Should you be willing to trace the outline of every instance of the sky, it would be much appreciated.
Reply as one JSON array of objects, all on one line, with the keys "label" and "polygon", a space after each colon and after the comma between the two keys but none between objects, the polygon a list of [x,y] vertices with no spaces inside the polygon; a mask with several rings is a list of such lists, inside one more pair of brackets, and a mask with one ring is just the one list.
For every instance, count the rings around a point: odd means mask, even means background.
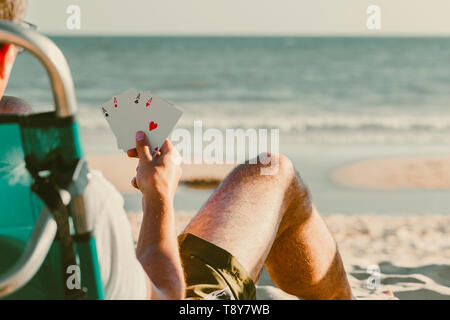
[{"label": "sky", "polygon": [[[208,35],[327,35],[332,36],[345,35],[368,36],[450,36],[450,0],[274,0],[56,0],[28,0],[29,5],[26,20],[37,24],[41,32],[54,35]],[[366,25],[368,17],[366,10],[369,5],[377,5],[381,12],[381,30],[369,30]],[[80,29],[69,29],[66,24],[69,15],[66,11],[69,5],[77,5],[80,9]]]}]

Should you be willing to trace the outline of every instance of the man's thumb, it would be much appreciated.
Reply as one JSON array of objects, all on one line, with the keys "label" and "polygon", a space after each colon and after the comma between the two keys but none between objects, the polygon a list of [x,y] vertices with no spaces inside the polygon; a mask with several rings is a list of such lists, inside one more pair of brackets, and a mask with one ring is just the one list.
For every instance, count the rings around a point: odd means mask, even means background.
[{"label": "man's thumb", "polygon": [[148,160],[152,160],[152,157],[150,151],[150,144],[148,139],[145,133],[139,130],[136,134],[136,149],[139,157],[140,159],[143,155]]}]

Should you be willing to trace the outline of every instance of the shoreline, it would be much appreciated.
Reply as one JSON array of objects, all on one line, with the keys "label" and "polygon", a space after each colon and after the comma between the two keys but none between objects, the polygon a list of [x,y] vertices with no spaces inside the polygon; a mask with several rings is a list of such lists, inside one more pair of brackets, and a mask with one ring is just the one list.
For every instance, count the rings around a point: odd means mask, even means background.
[{"label": "shoreline", "polygon": [[[88,155],[87,160],[90,168],[96,170],[102,171],[103,175],[107,179],[122,193],[137,193],[138,191],[130,185],[130,181],[135,175],[135,169],[137,165],[138,159],[133,158],[129,158],[125,155],[117,154],[110,155]],[[228,174],[235,166],[226,164],[221,165],[189,164],[181,164],[182,176],[180,180],[180,184],[193,188],[204,189],[215,188]]]},{"label": "shoreline", "polygon": [[[333,169],[329,175],[330,180],[336,184],[352,188],[384,190],[424,189],[450,189],[450,155],[446,156],[410,156],[372,159],[352,162]],[[134,177],[138,159],[132,159],[120,154],[110,155],[88,155],[87,158],[90,168],[102,171],[104,176],[122,193],[133,193],[137,192],[130,184],[131,178]],[[204,189],[215,188],[236,165],[220,165],[214,164],[210,165],[202,164],[182,164],[182,175],[180,183],[191,188]]]}]

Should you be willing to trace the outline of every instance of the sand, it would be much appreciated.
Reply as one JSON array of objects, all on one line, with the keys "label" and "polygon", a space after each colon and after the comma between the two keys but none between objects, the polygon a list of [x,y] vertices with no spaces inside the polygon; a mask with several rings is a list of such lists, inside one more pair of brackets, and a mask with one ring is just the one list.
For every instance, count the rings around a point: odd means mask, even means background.
[{"label": "sand", "polygon": [[[450,216],[404,217],[376,216],[372,215],[353,216],[332,215],[324,218],[337,242],[355,298],[360,299],[393,300],[398,299],[450,299]],[[274,286],[267,274],[264,271],[258,284],[257,296],[260,300],[264,298],[275,299],[295,299]],[[180,233],[193,216],[193,213],[177,213],[177,231]],[[129,214],[135,240],[137,239],[142,213]],[[370,267],[379,267],[380,285],[376,290],[376,281],[370,281],[370,277],[377,273],[375,268],[370,271]],[[386,292],[393,292],[393,296]]]},{"label": "sand", "polygon": [[[368,215],[348,216],[336,214],[324,217],[338,244],[355,298],[360,299],[450,299],[450,216],[433,215],[416,217],[401,217]],[[450,189],[450,156],[448,157],[418,157],[371,160],[352,164],[335,170],[330,177],[338,183],[357,188],[396,189],[414,188],[425,189]],[[135,172],[137,159],[129,159],[123,155],[101,155],[87,157],[91,168],[100,170],[122,193],[132,193],[137,192],[129,183]],[[215,186],[226,176],[233,166],[208,165],[184,165],[183,170],[182,183],[204,186],[210,183]],[[262,299],[297,299],[275,287],[264,271],[257,286],[257,298]],[[177,229],[180,233],[195,213],[176,212]],[[142,213],[129,213],[133,234],[136,240],[139,231]],[[370,281],[376,267],[380,270],[379,287],[373,289],[371,285],[376,285],[376,281]]]},{"label": "sand", "polygon": [[[406,157],[375,159],[353,163],[336,169],[331,173],[330,178],[337,183],[355,188],[392,190],[397,189],[450,189],[450,156]],[[130,184],[131,178],[134,177],[138,159],[131,159],[121,154],[112,155],[93,155],[87,157],[90,167],[102,171],[105,177],[114,184],[121,193],[131,193],[138,192]],[[233,169],[234,165],[206,165],[182,164],[183,174],[180,182],[193,187],[214,187]]]},{"label": "sand", "polygon": [[[122,193],[134,193],[138,192],[130,183],[136,172],[136,168],[138,160],[121,154],[114,155],[92,155],[87,157],[88,162],[91,169],[102,171],[103,175]],[[182,175],[180,183],[195,188],[214,187],[218,185],[223,179],[234,167],[234,165],[208,165],[186,164],[182,164]]]},{"label": "sand", "polygon": [[356,188],[389,189],[450,189],[450,156],[438,156],[432,157],[404,157],[396,158],[376,159],[354,163],[337,169],[331,174],[331,178],[336,182],[344,185]]}]

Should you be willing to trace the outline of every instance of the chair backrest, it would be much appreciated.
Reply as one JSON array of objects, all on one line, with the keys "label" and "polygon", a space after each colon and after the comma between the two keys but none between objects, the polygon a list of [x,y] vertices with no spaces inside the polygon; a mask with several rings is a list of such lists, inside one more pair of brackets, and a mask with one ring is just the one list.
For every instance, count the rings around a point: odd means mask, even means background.
[{"label": "chair backrest", "polygon": [[76,237],[75,251],[81,275],[81,285],[87,292],[87,298],[103,298],[103,289],[101,285],[95,242],[90,225],[86,224],[88,218],[83,205],[83,190],[87,180],[87,175],[83,160],[77,124],[74,116],[76,105],[73,84],[69,68],[63,55],[53,42],[44,36],[32,30],[26,29],[11,21],[0,20],[0,43],[12,43],[20,46],[34,54],[47,70],[51,82],[55,105],[55,112],[27,115],[0,115],[0,256],[0,297],[11,299],[63,299],[66,286],[62,278],[66,271],[62,269],[60,241],[53,241],[56,231],[56,223],[41,199],[31,190],[31,186],[41,173],[47,172],[56,181],[61,190],[67,190],[72,197],[69,206],[75,229],[74,233]]},{"label": "chair backrest", "polygon": [[[0,276],[13,267],[18,261],[24,251],[43,206],[42,201],[31,192],[30,187],[32,179],[25,166],[24,153],[21,137],[21,129],[18,123],[10,122],[2,122],[0,118],[0,164],[0,253],[3,257],[0,261]],[[42,264],[38,273],[22,288],[7,296],[8,299],[57,299],[63,296],[62,277],[54,277],[62,271],[57,260],[57,248],[51,248],[46,262]]]}]

